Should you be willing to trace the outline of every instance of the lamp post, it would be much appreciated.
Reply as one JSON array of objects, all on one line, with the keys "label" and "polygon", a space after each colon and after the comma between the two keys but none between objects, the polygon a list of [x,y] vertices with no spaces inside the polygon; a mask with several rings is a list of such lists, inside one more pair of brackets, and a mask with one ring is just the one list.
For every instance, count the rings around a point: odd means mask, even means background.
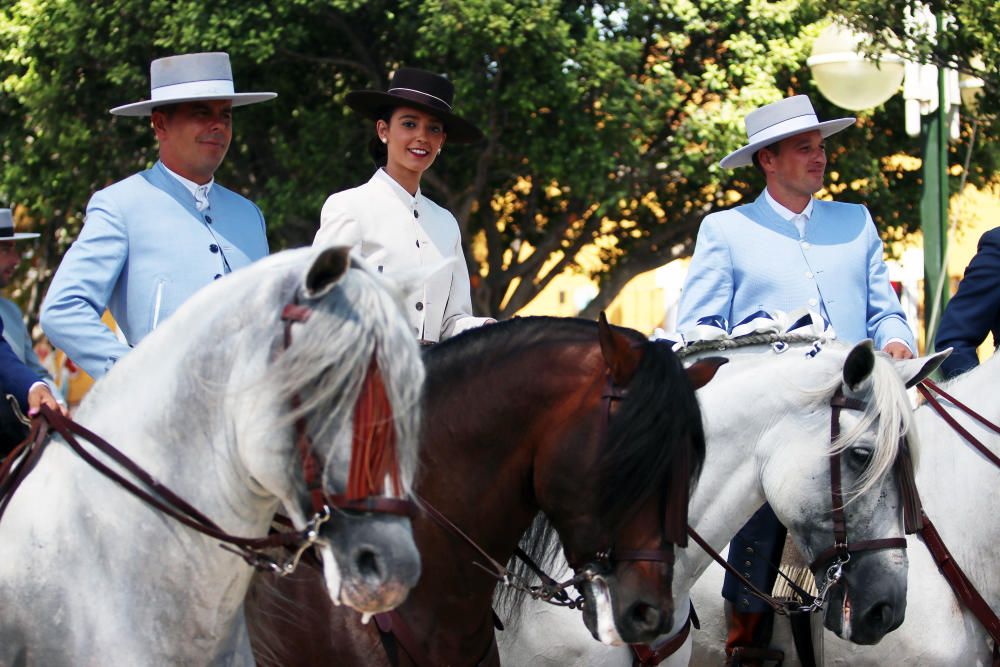
[{"label": "lamp post", "polygon": [[[823,31],[814,44],[812,55],[807,61],[820,92],[834,104],[852,110],[868,109],[882,104],[898,91],[905,78],[908,91],[906,129],[911,136],[922,135],[924,139],[922,154],[923,183],[920,211],[924,245],[924,309],[925,347],[929,351],[933,344],[933,329],[947,300],[948,291],[941,288],[946,277],[947,227],[949,197],[947,152],[949,125],[949,95],[945,71],[932,66],[917,66],[891,54],[882,56],[876,63],[859,53],[861,39],[846,28],[833,24]],[[936,78],[934,94],[911,92],[919,88],[919,75]]]}]

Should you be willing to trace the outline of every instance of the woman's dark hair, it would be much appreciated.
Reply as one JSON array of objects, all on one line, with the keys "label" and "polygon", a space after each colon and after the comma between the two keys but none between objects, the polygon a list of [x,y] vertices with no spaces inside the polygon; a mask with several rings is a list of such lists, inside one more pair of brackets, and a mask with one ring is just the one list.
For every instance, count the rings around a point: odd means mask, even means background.
[{"label": "woman's dark hair", "polygon": [[[387,148],[377,134],[369,141],[368,148],[369,155],[373,160],[377,168],[383,168],[387,163],[387,156],[388,158]],[[380,110],[377,114],[376,121],[381,120],[388,124],[396,107],[387,107]]]}]

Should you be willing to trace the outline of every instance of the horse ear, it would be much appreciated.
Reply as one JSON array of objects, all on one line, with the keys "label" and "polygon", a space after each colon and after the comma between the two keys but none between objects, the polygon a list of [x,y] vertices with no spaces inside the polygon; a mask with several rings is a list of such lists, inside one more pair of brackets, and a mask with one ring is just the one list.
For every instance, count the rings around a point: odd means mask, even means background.
[{"label": "horse ear", "polygon": [[938,367],[952,352],[952,348],[947,348],[930,356],[901,360],[893,360],[895,368],[905,383],[906,388],[911,388],[931,375]]},{"label": "horse ear", "polygon": [[857,390],[862,383],[869,379],[874,369],[875,356],[872,339],[866,339],[855,345],[846,358],[843,370],[843,379],[849,390]]},{"label": "horse ear", "polygon": [[721,366],[728,363],[729,359],[724,357],[707,357],[696,362],[685,369],[694,390],[699,389],[713,379],[716,373]]},{"label": "horse ear", "polygon": [[304,284],[304,296],[311,299],[321,297],[331,290],[345,274],[350,265],[350,246],[332,246],[323,249],[314,259],[306,274]]},{"label": "horse ear", "polygon": [[638,368],[642,353],[623,335],[613,330],[608,323],[605,314],[602,310],[599,317],[598,326],[599,338],[602,354],[609,369],[615,384],[621,386],[628,384]]}]

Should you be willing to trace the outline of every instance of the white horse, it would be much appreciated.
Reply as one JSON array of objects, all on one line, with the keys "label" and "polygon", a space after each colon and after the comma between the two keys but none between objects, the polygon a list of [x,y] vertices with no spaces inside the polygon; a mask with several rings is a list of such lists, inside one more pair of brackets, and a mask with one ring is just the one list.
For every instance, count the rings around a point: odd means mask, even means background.
[{"label": "white horse", "polygon": [[[995,549],[1000,542],[1000,520],[993,505],[992,495],[1000,484],[1000,471],[941,419],[929,405],[922,405],[914,413],[923,443],[916,481],[925,510],[958,564],[993,610],[1000,613],[1000,577]],[[910,568],[906,618],[902,625],[876,646],[855,646],[827,633],[816,644],[818,664],[845,666],[919,665],[931,667],[992,665],[992,641],[976,618],[958,601],[921,539],[910,535],[907,548]],[[994,393],[1000,385],[1000,358],[996,355],[980,367],[943,386],[944,390],[996,424],[1000,422],[1000,402]],[[713,623],[716,633],[695,633],[695,658],[691,664],[716,666],[720,661],[718,623]],[[1000,455],[1000,437],[943,400],[942,404],[969,432]],[[704,615],[717,620],[722,614],[717,592],[699,582],[693,592],[696,608]],[[800,665],[786,620],[778,619],[772,645],[785,651],[785,665]]]},{"label": "white horse", "polygon": [[[318,251],[303,249],[277,254],[205,287],[97,383],[79,410],[77,421],[106,439],[231,535],[264,537],[279,508],[302,530],[314,515],[295,441],[296,422],[303,417],[318,461],[324,497],[344,493],[355,439],[355,402],[372,377],[380,376],[392,413],[385,423],[395,433],[398,480],[396,497],[408,493],[417,460],[419,399],[424,374],[418,351],[395,299],[374,272],[350,260],[344,247]],[[240,557],[220,547],[219,540],[204,536],[158,512],[94,470],[57,438],[14,494],[0,522],[0,666],[252,665],[241,607],[253,570]],[[331,598],[368,613],[398,606],[419,576],[420,565],[407,517],[335,511],[319,532],[318,545]],[[293,300],[310,313],[289,325],[291,342],[284,343],[283,308]]]},{"label": "white horse", "polygon": [[[722,549],[766,499],[809,561],[832,545],[830,453],[841,449],[848,537],[851,542],[903,535],[903,527],[894,467],[900,436],[909,429],[910,407],[904,384],[926,376],[940,361],[939,357],[897,363],[873,351],[869,341],[851,348],[831,341],[813,355],[809,345],[794,344],[779,355],[758,345],[722,352],[731,362],[721,367],[714,381],[698,392],[708,436],[706,462],[689,508],[693,527],[717,550]],[[835,587],[826,611],[826,625],[857,641],[876,641],[902,621],[905,607],[907,558],[901,549],[856,552],[844,569],[844,579]],[[602,646],[580,631],[575,612],[525,601],[520,620],[498,636],[504,664],[536,667],[562,665],[629,666],[634,662],[630,648]],[[673,584],[675,611],[672,629],[660,644],[681,632],[687,621],[691,586],[713,561],[693,542],[677,552]],[[840,416],[843,440],[831,449],[831,398],[839,387],[845,395],[865,401],[865,411],[844,410]],[[690,639],[663,664],[686,665],[690,656]],[[843,582],[851,590],[852,618],[843,612]],[[714,590],[720,602],[721,585]]]}]

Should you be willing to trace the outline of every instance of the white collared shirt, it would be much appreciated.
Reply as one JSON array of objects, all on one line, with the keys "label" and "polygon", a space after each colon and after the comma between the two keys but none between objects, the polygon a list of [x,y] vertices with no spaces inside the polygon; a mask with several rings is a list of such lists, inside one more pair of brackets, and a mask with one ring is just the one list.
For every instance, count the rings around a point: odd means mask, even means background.
[{"label": "white collared shirt", "polygon": [[174,172],[164,165],[165,170],[170,175],[180,182],[193,196],[195,200],[195,206],[198,211],[203,211],[209,208],[208,194],[214,183],[214,177],[206,184],[200,185]]},{"label": "white collared shirt", "polygon": [[800,238],[804,238],[806,225],[812,214],[813,208],[813,200],[811,197],[806,206],[801,213],[796,213],[792,211],[778,202],[772,197],[767,189],[765,189],[765,199],[771,207],[781,218],[794,224],[798,230]]}]

